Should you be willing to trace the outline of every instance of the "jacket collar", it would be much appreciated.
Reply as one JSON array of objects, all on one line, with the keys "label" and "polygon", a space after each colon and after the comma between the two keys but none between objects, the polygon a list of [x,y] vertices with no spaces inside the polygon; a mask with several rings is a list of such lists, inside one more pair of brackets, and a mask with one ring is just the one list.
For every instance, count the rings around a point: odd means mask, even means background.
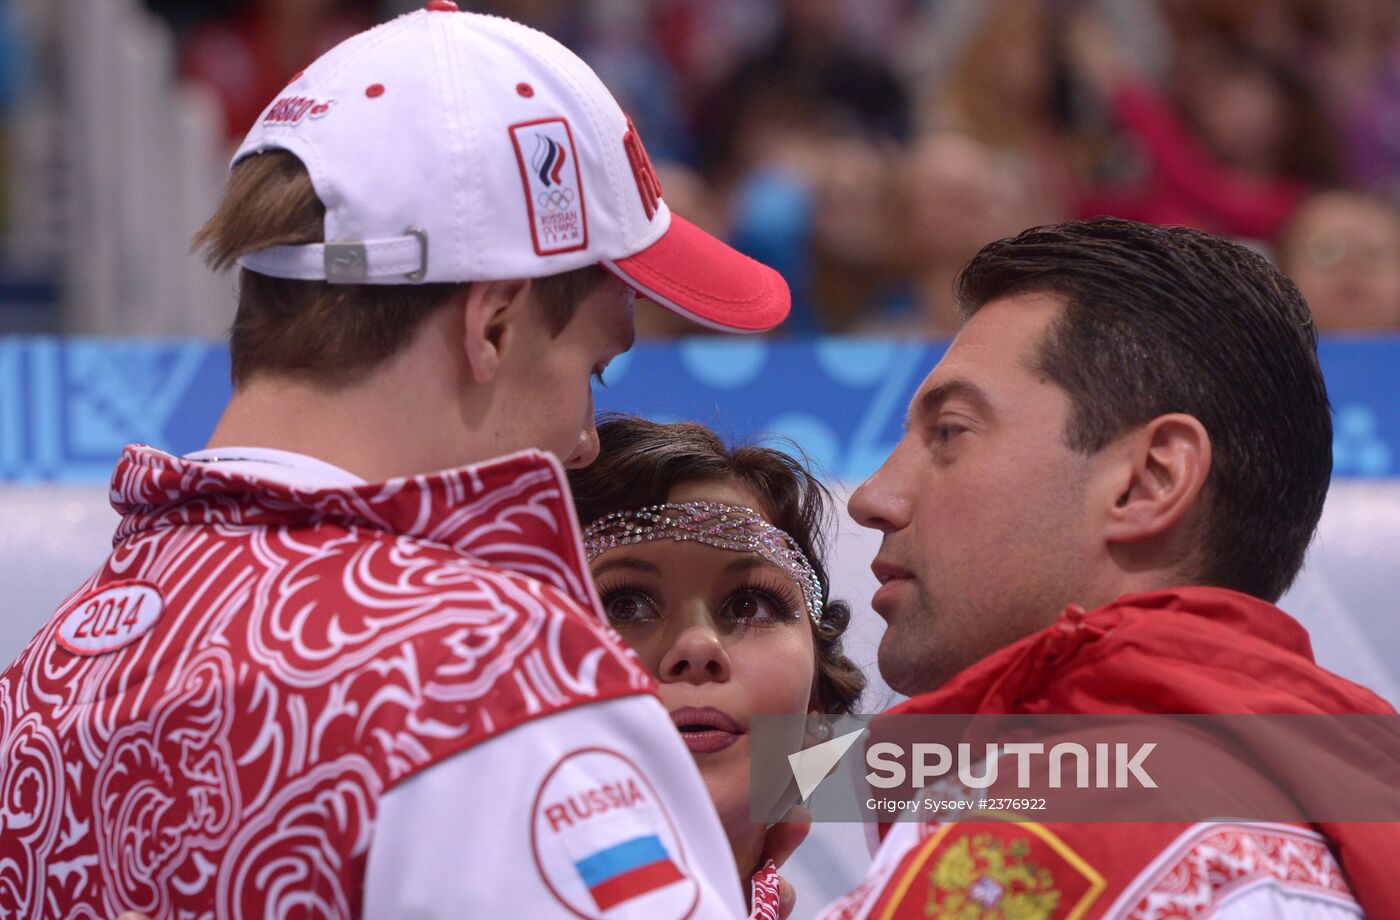
[{"label": "jacket collar", "polygon": [[377,530],[444,546],[469,559],[528,576],[562,591],[605,623],[588,571],[571,496],[563,469],[551,454],[530,450],[446,471],[361,485],[305,490],[228,471],[215,464],[188,461],[144,445],[127,446],[113,474],[110,501],[122,518],[113,543],[167,527],[211,524],[239,527],[308,527],[324,524]]},{"label": "jacket collar", "polygon": [[[1059,688],[1082,682],[1109,684],[1155,681],[1161,673],[1143,673],[1106,654],[1121,642],[1148,653],[1156,671],[1168,668],[1187,674],[1229,647],[1235,655],[1247,647],[1253,653],[1245,657],[1264,671],[1283,659],[1303,668],[1315,663],[1307,631],[1289,615],[1266,601],[1236,591],[1210,587],[1184,587],[1125,596],[1089,612],[1078,606],[1068,607],[1050,626],[1010,644],[966,668],[937,690],[915,696],[894,707],[890,712],[921,713],[1019,712],[1028,704],[1055,712]],[[1161,700],[1166,708],[1182,701]]]}]

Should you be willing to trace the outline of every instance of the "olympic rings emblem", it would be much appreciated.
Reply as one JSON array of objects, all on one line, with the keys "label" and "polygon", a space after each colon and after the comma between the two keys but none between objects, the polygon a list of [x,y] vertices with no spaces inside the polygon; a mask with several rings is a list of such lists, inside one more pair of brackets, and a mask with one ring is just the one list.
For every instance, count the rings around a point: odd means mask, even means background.
[{"label": "olympic rings emblem", "polygon": [[563,210],[571,206],[575,197],[575,191],[569,188],[565,188],[539,192],[537,202],[542,209],[554,211]]}]

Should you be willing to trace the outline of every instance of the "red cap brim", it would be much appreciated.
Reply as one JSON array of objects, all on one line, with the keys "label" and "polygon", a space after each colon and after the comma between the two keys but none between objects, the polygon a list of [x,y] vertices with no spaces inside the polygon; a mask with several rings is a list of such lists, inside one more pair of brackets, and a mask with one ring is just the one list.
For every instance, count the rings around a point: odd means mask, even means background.
[{"label": "red cap brim", "polygon": [[743,254],[673,213],[669,229],[652,246],[626,259],[602,263],[639,294],[703,326],[724,331],[753,333],[771,330],[786,318],[791,308],[791,294],[785,281],[776,271]]}]

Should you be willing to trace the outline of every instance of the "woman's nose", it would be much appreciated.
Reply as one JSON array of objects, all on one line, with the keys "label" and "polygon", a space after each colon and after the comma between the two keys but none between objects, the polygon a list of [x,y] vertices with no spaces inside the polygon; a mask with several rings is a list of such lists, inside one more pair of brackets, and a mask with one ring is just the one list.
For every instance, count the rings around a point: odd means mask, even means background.
[{"label": "woman's nose", "polygon": [[661,660],[658,677],[663,682],[686,682],[697,684],[729,681],[731,674],[731,663],[723,642],[715,630],[710,625],[690,625],[680,632]]}]

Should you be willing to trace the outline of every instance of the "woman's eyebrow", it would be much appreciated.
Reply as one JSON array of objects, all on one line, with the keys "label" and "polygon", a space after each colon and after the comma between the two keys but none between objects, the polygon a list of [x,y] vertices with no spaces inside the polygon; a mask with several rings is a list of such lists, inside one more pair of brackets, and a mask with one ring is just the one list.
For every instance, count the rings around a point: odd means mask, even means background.
[{"label": "woman's eyebrow", "polygon": [[778,568],[761,557],[747,553],[745,557],[739,558],[727,564],[724,570],[726,574],[731,574],[740,572],[757,567],[769,567]]},{"label": "woman's eyebrow", "polygon": [[660,575],[660,568],[652,563],[641,560],[628,558],[618,558],[601,563],[591,572],[595,578],[611,570],[621,568],[644,572],[651,574]]}]

